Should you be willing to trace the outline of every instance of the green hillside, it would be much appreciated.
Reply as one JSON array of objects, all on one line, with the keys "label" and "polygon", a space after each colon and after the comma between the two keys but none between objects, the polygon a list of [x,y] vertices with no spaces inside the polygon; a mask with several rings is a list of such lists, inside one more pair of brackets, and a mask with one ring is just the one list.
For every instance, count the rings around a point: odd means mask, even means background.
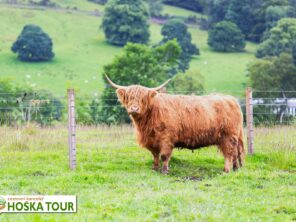
[{"label": "green hillside", "polygon": [[[101,77],[102,69],[104,65],[110,62],[115,55],[120,53],[121,48],[112,46],[105,42],[103,31],[99,28],[102,17],[93,16],[86,13],[50,9],[46,10],[21,9],[4,4],[0,4],[0,27],[1,31],[0,42],[0,57],[1,77],[10,77],[21,83],[27,83],[33,87],[48,89],[56,94],[61,94],[65,93],[65,89],[71,85],[78,89],[83,93],[92,94],[102,90],[104,86]],[[199,30],[197,27],[191,27],[190,30],[192,34],[193,40],[201,50],[201,55],[193,58],[189,69],[198,70],[205,76],[207,90],[230,91],[242,91],[244,87],[243,84],[246,80],[244,72],[246,66],[254,57],[253,53],[256,46],[252,44],[248,44],[246,53],[219,53],[211,51],[207,45],[207,32]],[[55,57],[52,62],[30,63],[26,63],[18,61],[15,54],[11,52],[10,48],[25,24],[38,24],[53,38]],[[58,1],[61,6],[66,7],[71,2],[71,7],[75,6],[79,9],[87,10],[91,10],[91,6],[101,11],[104,7],[99,5],[85,1]],[[161,37],[160,31],[161,26],[157,24],[151,24],[151,39],[150,44],[154,44],[160,41]],[[181,10],[183,16],[192,12],[178,8],[178,14]],[[174,7],[168,6],[164,9],[173,14]]]}]

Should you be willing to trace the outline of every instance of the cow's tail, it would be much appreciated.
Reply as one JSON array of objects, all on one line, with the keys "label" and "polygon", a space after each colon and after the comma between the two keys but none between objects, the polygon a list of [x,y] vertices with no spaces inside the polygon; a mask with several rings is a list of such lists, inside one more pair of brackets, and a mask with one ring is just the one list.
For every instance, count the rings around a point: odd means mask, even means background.
[{"label": "cow's tail", "polygon": [[238,144],[238,159],[240,167],[244,165],[245,157],[245,152],[243,140],[243,128],[241,127],[239,135]]}]

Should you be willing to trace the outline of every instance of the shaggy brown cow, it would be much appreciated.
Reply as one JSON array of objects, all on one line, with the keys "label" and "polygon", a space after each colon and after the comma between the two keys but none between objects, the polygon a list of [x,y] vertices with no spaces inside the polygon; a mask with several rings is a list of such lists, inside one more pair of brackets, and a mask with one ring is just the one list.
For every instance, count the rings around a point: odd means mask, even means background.
[{"label": "shaggy brown cow", "polygon": [[167,84],[170,80],[156,88],[149,88],[138,85],[124,86],[120,86],[114,83],[106,76],[107,79],[112,86],[117,89],[116,91],[118,98],[129,114],[137,130],[138,141],[140,145],[147,148],[153,154],[154,160],[153,168],[157,170],[159,166],[159,156],[163,162],[162,173],[168,173],[168,165],[174,147],[179,147],[191,149],[196,149],[207,146],[213,145],[217,145],[224,155],[225,162],[224,171],[228,173],[233,166],[234,170],[243,165],[245,157],[245,152],[243,142],[243,116],[239,105],[237,101],[234,97],[226,95],[189,96],[185,95],[171,95],[157,92]]}]

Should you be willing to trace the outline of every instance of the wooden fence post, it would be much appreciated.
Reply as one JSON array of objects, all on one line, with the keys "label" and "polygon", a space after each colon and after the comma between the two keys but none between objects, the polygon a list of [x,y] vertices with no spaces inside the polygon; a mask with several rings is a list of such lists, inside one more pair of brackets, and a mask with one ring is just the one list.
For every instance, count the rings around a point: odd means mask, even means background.
[{"label": "wooden fence post", "polygon": [[68,135],[69,155],[69,166],[71,170],[75,170],[76,168],[76,131],[75,112],[75,104],[74,89],[68,89],[67,94],[68,92]]},{"label": "wooden fence post", "polygon": [[248,150],[248,154],[254,154],[254,137],[253,120],[253,104],[252,93],[252,89],[251,87],[247,87],[246,92],[246,113],[247,131],[247,138]]}]

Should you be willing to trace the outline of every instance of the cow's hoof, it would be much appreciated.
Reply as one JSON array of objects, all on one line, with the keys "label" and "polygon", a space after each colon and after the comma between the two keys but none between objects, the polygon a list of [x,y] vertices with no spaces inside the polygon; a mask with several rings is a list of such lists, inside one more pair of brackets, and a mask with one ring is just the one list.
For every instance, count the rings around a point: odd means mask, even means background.
[{"label": "cow's hoof", "polygon": [[168,170],[162,170],[162,174],[166,175],[170,172]]},{"label": "cow's hoof", "polygon": [[228,168],[224,168],[224,172],[227,173],[231,172],[230,171]]},{"label": "cow's hoof", "polygon": [[152,170],[157,171],[159,170],[159,166],[152,166]]},{"label": "cow's hoof", "polygon": [[167,166],[163,166],[162,169],[162,174],[168,174],[169,171]]}]

